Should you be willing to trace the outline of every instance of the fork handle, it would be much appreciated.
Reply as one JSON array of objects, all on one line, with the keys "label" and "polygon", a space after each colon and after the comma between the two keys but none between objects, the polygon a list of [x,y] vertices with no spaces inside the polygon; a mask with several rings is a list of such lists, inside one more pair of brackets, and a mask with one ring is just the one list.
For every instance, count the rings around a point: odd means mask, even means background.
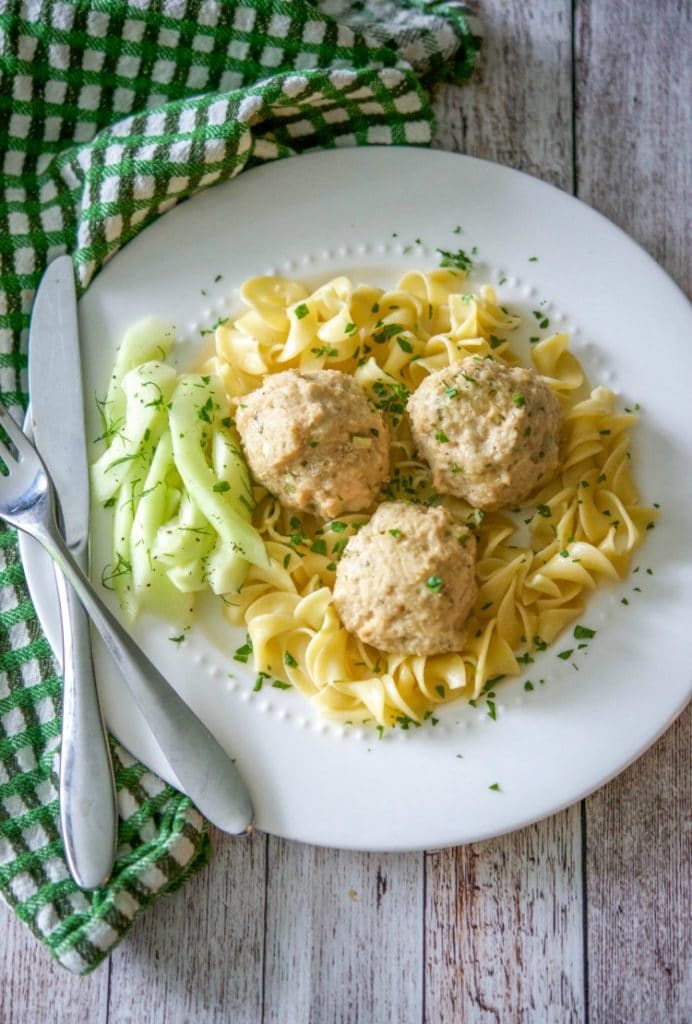
[{"label": "fork handle", "polygon": [[56,564],[55,575],[61,614],[64,682],[63,691],[59,794],[61,830],[71,876],[82,889],[93,889],[105,884],[111,872],[117,844],[117,809],[112,763],[95,681],[88,619],[82,604]]},{"label": "fork handle", "polygon": [[251,831],[253,808],[247,788],[238,770],[218,742],[145,655],[98,596],[64,542],[55,525],[44,522],[31,531],[61,569],[101,636],[152,731],[156,741],[180,785],[205,817],[222,830],[235,835]]}]

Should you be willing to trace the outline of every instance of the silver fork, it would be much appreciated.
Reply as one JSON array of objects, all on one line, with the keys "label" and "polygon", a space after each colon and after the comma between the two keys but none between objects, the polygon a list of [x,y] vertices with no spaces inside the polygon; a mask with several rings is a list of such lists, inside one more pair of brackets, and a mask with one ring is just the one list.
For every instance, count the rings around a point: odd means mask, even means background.
[{"label": "silver fork", "polygon": [[253,809],[247,788],[234,764],[213,736],[143,653],[98,596],[66,546],[56,524],[54,490],[48,474],[36,450],[4,407],[0,403],[0,426],[9,438],[10,446],[0,437],[0,455],[8,474],[0,479],[0,518],[35,538],[60,568],[96,627],[147,721],[160,748],[181,786],[205,817],[222,830],[235,835],[251,832]]}]

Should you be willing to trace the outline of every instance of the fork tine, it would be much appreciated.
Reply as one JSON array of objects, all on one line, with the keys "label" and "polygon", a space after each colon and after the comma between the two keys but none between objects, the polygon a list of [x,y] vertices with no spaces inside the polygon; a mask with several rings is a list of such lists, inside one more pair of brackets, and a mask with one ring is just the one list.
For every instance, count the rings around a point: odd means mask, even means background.
[{"label": "fork tine", "polygon": [[[11,472],[12,466],[17,464],[17,458],[8,447],[0,436],[0,458],[6,467],[8,474]],[[0,421],[1,426],[5,421]]]},{"label": "fork tine", "polygon": [[26,449],[28,441],[25,435],[4,405],[0,401],[0,425],[5,431],[16,448],[20,457]]},{"label": "fork tine", "polygon": [[2,447],[0,450],[8,471],[11,469],[11,465],[21,462],[27,454],[29,442],[9,412],[0,402],[0,427],[8,437],[10,442],[9,446],[1,436]]}]

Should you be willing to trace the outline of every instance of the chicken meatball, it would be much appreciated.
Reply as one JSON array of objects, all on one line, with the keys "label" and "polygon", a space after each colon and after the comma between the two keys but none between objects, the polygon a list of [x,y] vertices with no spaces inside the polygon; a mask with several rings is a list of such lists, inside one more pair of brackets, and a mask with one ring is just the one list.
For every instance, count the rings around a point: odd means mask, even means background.
[{"label": "chicken meatball", "polygon": [[508,366],[502,362],[473,356],[427,377],[408,401],[407,408],[415,441],[420,452],[431,467],[434,487],[439,491],[461,497],[479,509],[492,510],[520,502],[553,476],[558,467],[560,412],[558,400],[540,376],[530,369]]},{"label": "chicken meatball", "polygon": [[443,507],[427,507],[401,502],[388,502],[379,506],[370,521],[348,541],[337,569],[334,590],[335,603],[344,626],[366,643],[389,653],[427,655],[460,650],[465,638],[464,624],[476,598],[477,591],[474,572],[476,543],[474,536]]},{"label": "chicken meatball", "polygon": [[351,376],[335,370],[301,372],[290,370],[266,377],[263,386],[241,399],[237,412],[236,421],[249,466],[256,480],[279,498],[284,505],[329,519],[346,512],[363,510],[372,503],[388,474],[389,458],[389,434],[381,413],[370,409],[363,387]]}]

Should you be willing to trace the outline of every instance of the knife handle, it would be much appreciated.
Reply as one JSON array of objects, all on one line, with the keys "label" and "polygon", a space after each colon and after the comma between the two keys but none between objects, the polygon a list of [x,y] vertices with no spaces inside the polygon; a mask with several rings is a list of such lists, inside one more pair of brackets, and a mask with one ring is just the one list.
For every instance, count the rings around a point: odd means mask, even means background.
[{"label": "knife handle", "polygon": [[112,764],[107,735],[102,717],[94,673],[88,617],[74,591],[56,564],[55,573],[61,615],[64,676],[59,791],[61,831],[70,874],[81,889],[93,889],[105,884],[111,872],[116,852],[118,815]]}]

